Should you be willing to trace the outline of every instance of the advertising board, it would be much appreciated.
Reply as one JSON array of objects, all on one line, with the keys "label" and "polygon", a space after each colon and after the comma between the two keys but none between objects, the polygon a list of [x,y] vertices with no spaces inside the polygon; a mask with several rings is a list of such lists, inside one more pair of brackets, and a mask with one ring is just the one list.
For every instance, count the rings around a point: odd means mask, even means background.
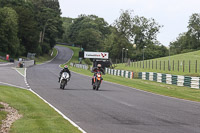
[{"label": "advertising board", "polygon": [[108,59],[109,57],[109,53],[107,52],[92,52],[84,51],[84,58],[88,58],[99,59]]}]

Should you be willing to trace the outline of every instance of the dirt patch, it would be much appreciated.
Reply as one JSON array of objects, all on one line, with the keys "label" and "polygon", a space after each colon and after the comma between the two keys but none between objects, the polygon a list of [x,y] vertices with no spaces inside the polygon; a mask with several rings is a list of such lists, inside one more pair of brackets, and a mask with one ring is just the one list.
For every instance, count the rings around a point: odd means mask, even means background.
[{"label": "dirt patch", "polygon": [[12,123],[21,118],[23,116],[19,114],[17,110],[9,106],[9,104],[1,102],[0,103],[1,104],[4,106],[4,109],[0,109],[0,111],[4,111],[8,112],[6,119],[2,121],[2,124],[0,129],[0,133],[8,133],[11,127]]}]

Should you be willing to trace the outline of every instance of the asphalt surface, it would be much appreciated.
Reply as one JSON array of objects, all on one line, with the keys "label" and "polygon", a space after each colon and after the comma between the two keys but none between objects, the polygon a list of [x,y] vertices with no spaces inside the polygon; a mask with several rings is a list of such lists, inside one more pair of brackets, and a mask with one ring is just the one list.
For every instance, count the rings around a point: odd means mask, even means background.
[{"label": "asphalt surface", "polygon": [[25,83],[24,76],[20,75],[14,68],[14,64],[12,63],[0,63],[0,85],[9,85],[22,88],[27,89],[27,85]]},{"label": "asphalt surface", "polygon": [[200,133],[200,103],[181,100],[157,95],[141,91],[131,88],[106,82],[103,82],[100,91],[92,91],[91,78],[89,77],[78,74],[72,72],[72,77],[65,90],[59,89],[58,76],[61,69],[59,65],[70,59],[72,55],[72,51],[67,48],[57,47],[59,54],[52,62],[46,64],[33,66],[27,69],[27,79],[28,83],[33,90],[59,110],[78,125],[84,130],[89,133]]}]

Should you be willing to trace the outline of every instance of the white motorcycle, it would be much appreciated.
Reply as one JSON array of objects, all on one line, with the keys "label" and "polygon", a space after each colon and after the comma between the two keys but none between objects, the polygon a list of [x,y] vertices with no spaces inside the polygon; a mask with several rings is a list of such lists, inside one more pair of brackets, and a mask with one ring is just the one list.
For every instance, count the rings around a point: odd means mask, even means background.
[{"label": "white motorcycle", "polygon": [[67,83],[70,79],[69,74],[67,72],[63,72],[61,76],[60,83],[60,89],[64,89],[67,84]]}]

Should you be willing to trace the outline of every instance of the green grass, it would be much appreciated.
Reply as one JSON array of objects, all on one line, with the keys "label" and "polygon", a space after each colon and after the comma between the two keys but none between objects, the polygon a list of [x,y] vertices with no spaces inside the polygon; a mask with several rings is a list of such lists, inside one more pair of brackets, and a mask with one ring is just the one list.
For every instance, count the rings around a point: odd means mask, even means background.
[{"label": "green grass", "polygon": [[0,62],[8,62],[8,61],[0,59]]},{"label": "green grass", "polygon": [[0,86],[0,101],[7,103],[12,107],[13,107],[19,111],[19,113],[23,115],[23,117],[16,121],[14,123],[11,128],[11,129],[10,133],[67,133],[80,133],[80,131],[66,120],[53,109],[32,93],[30,91],[12,87],[4,86]]},{"label": "green grass", "polygon": [[[0,111],[0,126],[1,128],[2,120],[4,120],[6,118],[7,112],[3,111]],[[4,109],[4,107],[1,103],[0,105],[0,109]]]},{"label": "green grass", "polygon": [[[79,57],[78,58],[80,49],[81,48],[69,46],[61,45],[56,45],[59,46],[66,47],[71,49],[74,53],[74,54],[70,61],[67,63],[65,63],[69,66],[71,62],[74,63],[79,63],[78,59]],[[84,60],[83,59],[82,63],[85,64]],[[64,65],[61,65],[62,68],[65,64],[62,64]]]},{"label": "green grass", "polygon": [[48,54],[44,54],[46,55],[40,56],[35,58],[36,64],[40,64],[50,60],[54,58],[57,54],[57,51],[54,47],[53,49],[53,54],[51,57],[51,52]]},{"label": "green grass", "polygon": [[[173,85],[169,85],[167,84],[150,81],[138,79],[129,79],[121,77],[111,75],[105,74],[107,75],[103,75],[104,81],[108,81],[110,82],[119,84],[142,90],[150,92],[157,94],[173,97],[183,99],[200,102],[200,90],[193,89],[186,87],[180,87]],[[93,74],[88,70],[81,69],[69,66],[71,67],[68,68],[72,71],[82,74],[87,75],[92,77]],[[77,61],[78,59],[78,48],[73,47],[71,48],[74,52],[74,56],[75,55],[70,62]],[[122,66],[121,70],[127,67]]]},{"label": "green grass", "polygon": [[[186,87],[180,87],[173,85],[169,85],[162,83],[155,82],[146,80],[136,79],[128,79],[121,77],[111,75],[105,74],[107,75],[103,75],[104,80],[107,81],[131,87],[150,92],[157,94],[183,99],[200,102],[200,90],[193,89]],[[69,69],[75,72],[90,76],[92,77],[93,74],[90,71],[77,68],[73,67],[70,67]]]},{"label": "green grass", "polygon": [[[200,76],[200,51],[194,51],[196,52],[192,52],[171,56],[149,60],[145,60],[144,63],[144,70],[143,67],[143,61],[135,62],[136,63],[131,63],[130,66],[126,66],[124,62],[124,64],[117,64],[115,68],[116,69],[120,69],[132,71],[137,72],[152,72],[167,73],[177,75],[185,75],[196,76]],[[197,72],[195,71],[196,63],[196,59],[197,61]],[[189,73],[189,60],[191,64],[190,71]],[[171,70],[169,72],[167,67],[170,66]],[[157,70],[156,67],[156,60],[157,62]],[[178,67],[178,60],[179,62],[179,70]],[[169,65],[168,64],[168,63],[169,59],[170,61]],[[152,63],[153,65],[153,70],[152,67]],[[161,70],[160,67],[160,63],[161,65]],[[185,64],[184,66],[183,68],[183,64]],[[164,66],[165,63],[165,68]],[[183,71],[184,68],[184,73]],[[153,64],[152,62],[153,60]]]}]

